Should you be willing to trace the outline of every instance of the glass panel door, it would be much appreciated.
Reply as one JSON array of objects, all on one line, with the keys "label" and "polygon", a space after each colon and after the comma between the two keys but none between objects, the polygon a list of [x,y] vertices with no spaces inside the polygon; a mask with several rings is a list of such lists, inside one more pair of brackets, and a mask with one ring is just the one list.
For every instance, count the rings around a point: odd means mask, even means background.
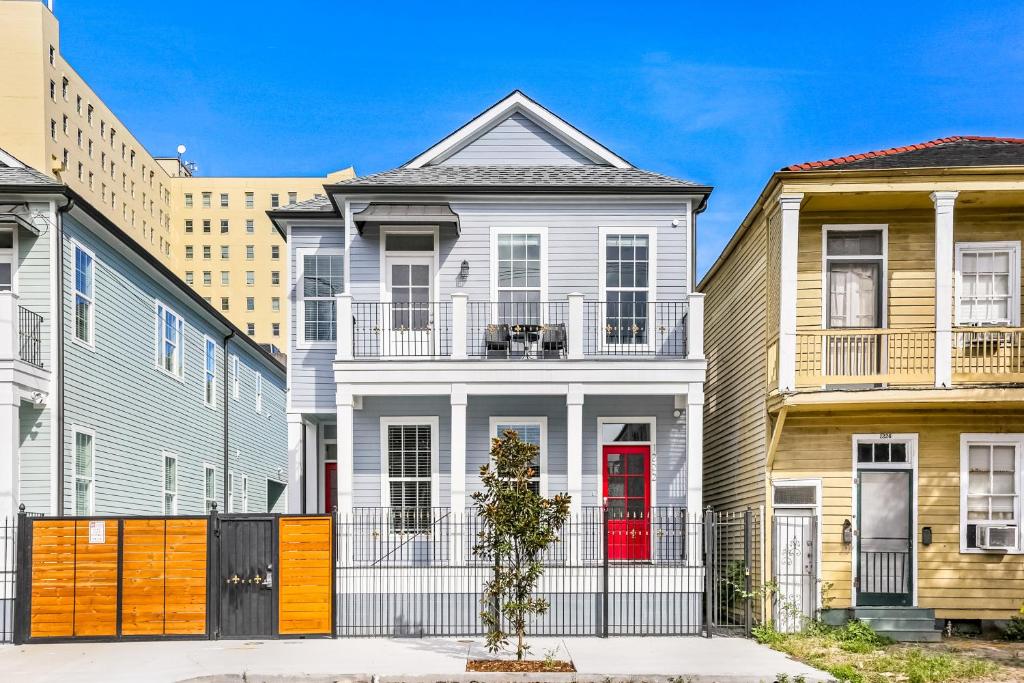
[{"label": "glass panel door", "polygon": [[912,604],[913,543],[911,470],[862,470],[858,471],[858,528],[859,549],[857,561],[857,605],[862,606],[908,606]]},{"label": "glass panel door", "polygon": [[603,448],[604,472],[604,496],[606,501],[608,522],[606,550],[610,560],[650,560],[650,446],[624,446],[608,445]]},{"label": "glass panel door", "polygon": [[391,348],[385,350],[392,355],[428,355],[432,345],[431,337],[433,318],[431,309],[433,257],[411,256],[388,256],[386,264],[386,286],[390,301],[390,310],[387,316],[388,335]]}]

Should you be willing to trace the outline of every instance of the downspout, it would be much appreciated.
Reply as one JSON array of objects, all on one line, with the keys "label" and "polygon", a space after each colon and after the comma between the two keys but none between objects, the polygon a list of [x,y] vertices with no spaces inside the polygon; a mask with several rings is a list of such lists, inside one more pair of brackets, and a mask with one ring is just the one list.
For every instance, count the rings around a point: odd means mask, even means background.
[{"label": "downspout", "polygon": [[57,243],[57,311],[55,312],[58,367],[53,369],[57,379],[57,390],[56,423],[58,427],[57,450],[57,516],[64,514],[65,485],[64,481],[65,469],[65,396],[64,385],[65,378],[64,309],[65,305],[64,286],[64,245],[63,214],[71,210],[75,202],[74,197],[67,197],[67,203],[57,209],[55,236]]},{"label": "downspout", "polygon": [[224,337],[222,342],[224,371],[224,377],[222,394],[223,398],[223,423],[222,430],[223,452],[223,476],[222,480],[224,495],[222,513],[226,513],[228,509],[228,497],[230,493],[228,489],[229,454],[230,455],[229,440],[229,364],[228,343],[234,336],[233,329]]},{"label": "downspout", "polygon": [[708,196],[704,195],[696,208],[692,211],[690,243],[689,245],[690,253],[690,291],[695,291],[699,280],[696,273],[697,265],[697,248],[698,244],[697,223],[697,216],[706,210],[708,203]]}]

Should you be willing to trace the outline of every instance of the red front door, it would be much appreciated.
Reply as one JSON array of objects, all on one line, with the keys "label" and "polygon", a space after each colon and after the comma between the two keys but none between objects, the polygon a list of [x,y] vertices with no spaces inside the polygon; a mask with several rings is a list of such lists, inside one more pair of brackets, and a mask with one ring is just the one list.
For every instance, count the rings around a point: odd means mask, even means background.
[{"label": "red front door", "polygon": [[650,446],[624,445],[606,445],[603,450],[604,493],[608,512],[608,530],[607,551],[609,560],[650,560]]},{"label": "red front door", "polygon": [[337,504],[337,466],[336,462],[326,462],[324,465],[324,505],[323,512],[330,513]]}]

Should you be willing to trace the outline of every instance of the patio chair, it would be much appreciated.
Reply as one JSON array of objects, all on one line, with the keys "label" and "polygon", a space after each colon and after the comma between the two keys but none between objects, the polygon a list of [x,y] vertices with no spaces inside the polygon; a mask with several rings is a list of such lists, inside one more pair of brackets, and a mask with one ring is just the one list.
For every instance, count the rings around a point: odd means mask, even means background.
[{"label": "patio chair", "polygon": [[544,358],[561,358],[566,351],[567,339],[566,327],[564,323],[558,323],[545,326],[542,330],[540,342],[539,357]]},{"label": "patio chair", "polygon": [[510,327],[506,324],[490,324],[485,327],[484,336],[485,354],[486,358],[508,358],[511,339]]}]

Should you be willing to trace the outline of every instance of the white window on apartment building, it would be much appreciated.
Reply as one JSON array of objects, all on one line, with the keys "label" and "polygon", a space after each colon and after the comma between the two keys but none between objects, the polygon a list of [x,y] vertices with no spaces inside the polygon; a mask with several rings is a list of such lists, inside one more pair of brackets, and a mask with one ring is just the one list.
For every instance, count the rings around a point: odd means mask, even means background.
[{"label": "white window on apartment building", "polygon": [[216,470],[214,466],[208,464],[204,464],[204,508],[206,512],[210,511],[216,501]]},{"label": "white window on apartment building", "polygon": [[602,229],[601,234],[603,244],[601,298],[605,302],[604,321],[604,343],[608,345],[643,345],[649,343],[650,315],[650,302],[655,299],[656,265],[655,231]]},{"label": "white window on apartment building", "polygon": [[274,322],[271,324],[272,332],[272,336],[276,337],[280,337],[280,323]]},{"label": "white window on apartment building", "polygon": [[225,234],[229,233],[229,219],[220,219],[220,233]]},{"label": "white window on apartment building", "polygon": [[1020,524],[1021,520],[1022,454],[1024,450],[1024,434],[961,434],[961,543],[961,552],[1021,552]]},{"label": "white window on apartment building", "polygon": [[186,284],[190,285],[194,285],[194,271],[185,271],[185,280]]},{"label": "white window on apartment building", "polygon": [[221,245],[220,250],[220,258],[223,260],[228,260],[230,257],[230,249],[229,245]]},{"label": "white window on apartment building", "polygon": [[271,245],[271,258],[275,260],[280,258],[280,245]]},{"label": "white window on apartment building", "polygon": [[492,288],[497,297],[499,322],[510,324],[540,324],[542,315],[540,302],[544,300],[545,291],[544,258],[544,231],[535,229],[519,230],[502,230],[492,232],[491,258]]},{"label": "white window on apartment building", "polygon": [[220,193],[220,208],[228,208],[229,204],[229,195],[226,193]]},{"label": "white window on apartment building", "polygon": [[184,377],[184,322],[180,316],[161,302],[157,302],[156,311],[157,366],[165,372],[180,379]]},{"label": "white window on apartment building", "polygon": [[298,199],[297,198],[297,192],[288,192],[288,202],[289,204],[293,204],[297,203]]},{"label": "white window on apartment building", "polygon": [[230,271],[221,271],[220,281],[222,285],[230,285]]},{"label": "white window on apartment building", "polygon": [[280,311],[280,297],[272,297],[271,302],[271,310],[275,312]]},{"label": "white window on apartment building", "polygon": [[245,224],[245,229],[247,234],[254,234],[254,219],[246,219]]},{"label": "white window on apartment building", "polygon": [[203,286],[212,286],[212,271],[203,271]]},{"label": "white window on apartment building", "polygon": [[74,461],[73,468],[75,480],[73,508],[76,516],[88,516],[95,513],[95,433],[89,430],[73,426],[73,434],[74,448],[73,455]]},{"label": "white window on apartment building", "polygon": [[956,244],[956,285],[957,289],[956,306],[957,324],[968,326],[1000,325],[1015,326],[1020,325],[1020,241],[1007,241],[1003,242],[976,242]]},{"label": "white window on apartment building", "polygon": [[245,256],[246,260],[254,260],[255,256],[255,246],[250,244],[245,246]]},{"label": "white window on apartment building", "polygon": [[298,254],[299,259],[300,307],[302,317],[301,336],[300,341],[305,345],[330,344],[336,340],[336,298],[343,290],[343,256],[340,250],[320,250],[315,252],[300,250]]},{"label": "white window on apartment building", "polygon": [[256,335],[256,330],[255,323],[251,322],[247,322],[246,325],[247,335],[252,336]]},{"label": "white window on apartment building", "polygon": [[437,470],[438,454],[438,417],[406,417],[402,418],[381,418],[382,505],[391,508],[392,529],[397,532],[420,531],[429,528],[432,520],[432,508],[436,495],[437,483],[434,474]]},{"label": "white window on apartment building", "polygon": [[92,252],[75,243],[75,305],[74,309],[75,319],[75,339],[91,346],[95,344],[94,333],[94,279],[95,261]]},{"label": "white window on apartment building", "polygon": [[212,256],[212,249],[210,245],[204,245],[202,248],[203,260],[210,260]]},{"label": "white window on apartment building", "polygon": [[178,501],[177,456],[173,454],[164,452],[163,457],[163,515],[177,515]]},{"label": "white window on apartment building", "polygon": [[254,192],[245,192],[245,209],[254,209]]},{"label": "white window on apartment building", "polygon": [[279,194],[275,193],[270,194],[271,200],[271,208],[278,208],[280,204],[279,198]]},{"label": "white window on apartment building", "polygon": [[211,208],[211,204],[212,192],[202,192],[202,208]]},{"label": "white window on apartment building", "polygon": [[207,406],[214,407],[216,404],[216,343],[211,339],[206,336],[204,347],[205,351],[204,356],[204,399]]},{"label": "white window on apartment building", "polygon": [[538,457],[530,464],[533,471],[529,486],[531,490],[541,495],[547,496],[547,417],[490,417],[490,437],[495,438],[501,438],[507,430],[515,431],[521,441],[532,444],[538,447]]},{"label": "white window on apartment building", "polygon": [[246,279],[246,285],[252,287],[255,283],[255,271],[246,271],[245,275]]}]

